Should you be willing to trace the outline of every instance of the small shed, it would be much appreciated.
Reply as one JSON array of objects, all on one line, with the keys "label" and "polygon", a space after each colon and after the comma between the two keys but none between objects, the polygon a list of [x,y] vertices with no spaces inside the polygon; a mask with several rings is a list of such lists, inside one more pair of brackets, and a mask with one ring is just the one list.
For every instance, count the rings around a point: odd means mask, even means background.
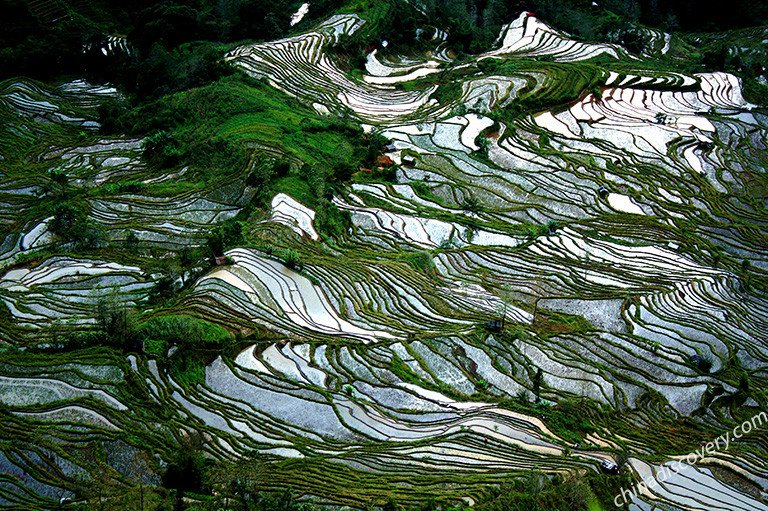
[{"label": "small shed", "polygon": [[406,155],[402,157],[402,161],[403,165],[411,167],[415,165],[416,161],[415,157],[408,155]]},{"label": "small shed", "polygon": [[503,321],[496,319],[492,320],[487,321],[486,326],[486,330],[487,330],[491,332],[501,332],[501,331],[503,327]]},{"label": "small shed", "polygon": [[605,473],[613,475],[619,475],[619,469],[618,465],[614,462],[609,460],[601,460],[601,468]]}]

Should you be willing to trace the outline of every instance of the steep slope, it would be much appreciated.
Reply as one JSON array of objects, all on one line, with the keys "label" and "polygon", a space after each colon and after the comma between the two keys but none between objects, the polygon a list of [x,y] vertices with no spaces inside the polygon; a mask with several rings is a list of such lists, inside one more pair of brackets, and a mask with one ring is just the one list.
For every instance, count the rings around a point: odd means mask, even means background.
[{"label": "steep slope", "polygon": [[[0,499],[11,506],[51,506],[62,495],[83,496],[77,480],[107,464],[114,484],[157,483],[158,461],[140,457],[143,448],[166,458],[196,437],[207,456],[220,460],[260,457],[271,469],[261,488],[293,487],[332,504],[382,504],[390,492],[412,504],[438,497],[452,503],[481,501],[486,486],[537,471],[569,477],[599,474],[602,460],[621,462],[624,473],[642,478],[765,410],[768,327],[765,176],[768,115],[744,99],[739,78],[725,72],[681,74],[667,61],[633,54],[617,45],[583,43],[551,28],[527,12],[503,28],[496,47],[476,56],[451,57],[436,31],[435,52],[419,57],[379,49],[368,54],[364,75],[346,72],[330,49],[368,22],[357,14],[337,14],[300,36],[235,48],[225,60],[295,99],[315,120],[342,117],[390,141],[377,163],[395,168],[394,180],[362,168],[348,184],[334,189],[333,210],[348,214],[349,229],[333,237],[322,231],[310,203],[322,191],[286,186],[268,200],[273,210],[248,216],[260,191],[242,171],[180,190],[169,185],[185,179],[186,166],[153,176],[140,139],[104,139],[80,130],[95,129],[93,105],[113,91],[76,82],[51,90],[27,81],[5,82],[0,102],[7,124],[2,157],[16,163],[0,176],[0,219],[7,228],[1,251],[0,298],[4,305],[0,337],[10,345],[58,349],[74,331],[87,336],[104,300],[115,299],[149,319],[170,313],[201,317],[240,335],[227,349],[204,349],[203,360],[184,358],[185,340],[153,350],[164,333],[151,330],[139,355],[95,347],[54,355],[9,348],[0,368],[0,409],[8,427],[2,439]],[[635,495],[629,509],[766,509],[766,437],[763,428],[653,490]],[[205,244],[211,229],[238,216],[243,234],[211,267],[181,268],[176,298],[157,302],[155,285],[163,276],[157,261]],[[77,198],[85,235],[97,228],[105,241],[83,249],[71,238],[72,254],[60,253],[62,211],[44,207],[58,193]],[[221,133],[249,138],[254,154],[274,156],[282,150],[272,139],[239,125]],[[105,462],[80,454],[94,444],[106,446]],[[60,144],[52,148],[45,141],[52,131]]]}]

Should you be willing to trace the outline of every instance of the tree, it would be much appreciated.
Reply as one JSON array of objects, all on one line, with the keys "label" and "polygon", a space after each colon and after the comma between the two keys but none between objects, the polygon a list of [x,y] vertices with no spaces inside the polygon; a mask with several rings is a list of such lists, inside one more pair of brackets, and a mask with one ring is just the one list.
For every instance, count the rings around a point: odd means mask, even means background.
[{"label": "tree", "polygon": [[243,241],[242,224],[237,221],[230,220],[222,223],[215,228],[208,237],[207,242],[208,246],[214,257],[222,256],[227,248],[237,245]]},{"label": "tree", "polygon": [[304,267],[301,259],[301,255],[294,249],[282,249],[276,253],[283,263],[288,267],[295,270],[300,270]]},{"label": "tree", "polygon": [[63,203],[55,207],[53,217],[48,225],[49,230],[66,242],[71,242],[79,240],[85,235],[87,228],[87,218],[83,210],[76,206],[69,203]]},{"label": "tree", "polygon": [[115,295],[102,299],[97,303],[96,321],[97,329],[105,336],[106,340],[115,345],[119,346],[128,351],[140,351],[141,344],[139,335],[138,322],[135,313],[124,304],[119,302]]},{"label": "tree", "polygon": [[205,464],[205,460],[201,446],[199,435],[193,435],[185,440],[180,447],[174,458],[168,465],[163,478],[163,485],[167,488],[176,490],[176,498],[174,509],[184,510],[184,495],[187,491],[198,492],[202,487]]},{"label": "tree", "polygon": [[541,386],[543,378],[543,372],[541,368],[538,368],[532,381],[533,391],[536,399],[536,403],[540,401],[540,396]]}]

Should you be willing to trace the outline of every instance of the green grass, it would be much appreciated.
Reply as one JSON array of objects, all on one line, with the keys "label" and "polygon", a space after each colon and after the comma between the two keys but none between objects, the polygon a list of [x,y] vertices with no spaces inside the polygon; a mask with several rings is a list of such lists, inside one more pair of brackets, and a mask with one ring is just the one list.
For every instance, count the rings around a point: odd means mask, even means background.
[{"label": "green grass", "polygon": [[167,349],[167,345],[166,341],[158,339],[150,338],[145,341],[145,353],[156,358],[161,357],[165,355]]},{"label": "green grass", "polygon": [[297,176],[288,176],[275,180],[273,190],[278,193],[285,193],[301,203],[309,207],[315,207],[317,200],[317,195],[311,188],[307,181]]},{"label": "green grass", "polygon": [[[119,123],[135,134],[152,134],[153,143],[147,146],[148,160],[156,168],[190,165],[190,169],[181,180],[146,187],[146,193],[180,192],[198,189],[235,176],[245,176],[248,184],[258,189],[257,206],[264,208],[275,193],[286,193],[309,207],[329,210],[317,215],[329,217],[326,234],[337,236],[347,229],[338,228],[344,223],[325,201],[339,183],[347,181],[362,166],[369,167],[384,142],[380,136],[364,134],[361,127],[347,119],[321,116],[292,98],[260,81],[238,74],[225,77],[209,85],[165,96],[148,105],[123,114]],[[103,193],[135,185],[128,182],[106,188]]]},{"label": "green grass", "polygon": [[148,320],[141,325],[141,333],[147,339],[151,339],[154,346],[161,342],[180,345],[190,348],[220,347],[233,340],[233,336],[221,326],[195,317],[183,315],[159,315]]},{"label": "green grass", "polygon": [[188,356],[178,356],[172,357],[169,372],[177,383],[184,387],[193,387],[205,383],[205,364],[201,361],[194,357]]},{"label": "green grass", "polygon": [[429,251],[408,251],[401,254],[400,258],[409,264],[418,271],[428,276],[437,276],[437,271],[432,256]]},{"label": "green grass", "polygon": [[181,146],[184,161],[203,166],[216,163],[205,151],[219,153],[235,149],[253,148],[260,145],[279,150],[288,158],[297,160],[309,165],[326,165],[332,168],[342,164],[353,165],[360,156],[358,148],[352,143],[356,138],[363,139],[362,130],[357,126],[337,119],[322,117],[293,99],[261,82],[238,75],[223,78],[209,85],[166,96],[128,115],[124,121],[135,132],[157,132],[165,129]]}]

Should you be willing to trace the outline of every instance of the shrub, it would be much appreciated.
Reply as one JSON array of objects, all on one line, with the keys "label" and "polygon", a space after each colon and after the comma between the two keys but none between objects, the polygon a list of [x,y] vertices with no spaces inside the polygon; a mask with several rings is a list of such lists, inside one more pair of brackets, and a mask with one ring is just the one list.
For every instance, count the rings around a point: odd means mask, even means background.
[{"label": "shrub", "polygon": [[144,345],[146,354],[157,357],[161,357],[164,356],[167,350],[167,345],[165,341],[157,339],[149,339],[145,340]]},{"label": "shrub", "polygon": [[110,297],[99,301],[97,305],[96,318],[96,325],[101,335],[103,335],[109,343],[130,351],[138,350],[140,344],[139,342],[140,338],[136,314],[123,303],[119,303],[115,297]]},{"label": "shrub", "polygon": [[316,209],[316,215],[314,225],[318,231],[333,237],[339,237],[344,236],[351,225],[351,216],[349,212],[340,210],[335,204],[326,199],[322,199]]},{"label": "shrub", "polygon": [[171,358],[170,373],[176,382],[185,387],[193,387],[205,383],[206,368],[205,364],[193,356],[187,353],[177,353]]},{"label": "shrub", "polygon": [[693,367],[702,373],[707,374],[711,371],[713,364],[713,359],[709,356],[703,356],[697,354],[690,356],[689,361]]},{"label": "shrub", "polygon": [[207,239],[207,244],[214,256],[221,256],[226,249],[237,245],[243,243],[244,239],[242,229],[242,225],[239,221],[233,220],[228,220],[218,225],[209,235]]},{"label": "shrub", "polygon": [[155,342],[163,342],[191,348],[219,348],[232,341],[234,337],[227,330],[220,326],[207,321],[190,316],[182,315],[164,315],[152,318],[142,324],[141,329],[142,336],[146,339],[151,339]]},{"label": "shrub", "polygon": [[277,257],[288,267],[297,271],[302,269],[303,265],[300,254],[296,250],[292,249],[281,249],[276,252]]},{"label": "shrub", "polygon": [[160,303],[165,300],[172,298],[181,287],[177,285],[178,279],[177,275],[170,273],[166,273],[157,279],[151,294],[150,299],[150,303]]},{"label": "shrub", "polygon": [[48,227],[51,232],[60,237],[63,241],[68,242],[76,241],[84,236],[87,229],[87,217],[84,211],[80,208],[74,205],[67,203],[63,203],[55,207],[52,220],[49,222]]},{"label": "shrub", "polygon": [[168,465],[165,473],[163,477],[163,485],[168,488],[186,491],[198,491],[202,488],[203,473],[205,466],[205,459],[201,450],[185,444],[179,451],[174,458]]},{"label": "shrub", "polygon": [[162,168],[173,165],[178,162],[184,153],[181,144],[171,132],[166,130],[161,130],[146,138],[143,143],[144,157],[150,162]]},{"label": "shrub", "polygon": [[[461,95],[461,82],[449,82],[451,83],[440,84],[430,97],[438,101],[442,105],[449,104],[460,99]],[[465,106],[463,112],[459,110],[455,113],[452,112],[452,115],[462,115],[467,112]]]},{"label": "shrub", "polygon": [[126,182],[106,184],[103,188],[104,192],[111,195],[115,194],[128,193],[139,193],[144,190],[145,184],[140,181],[126,181]]},{"label": "shrub", "polygon": [[[482,204],[479,200],[472,196],[467,196],[462,203],[462,209],[467,212],[476,213],[482,211]],[[482,140],[487,140],[486,138]]]},{"label": "shrub", "polygon": [[402,257],[404,260],[417,270],[428,275],[435,275],[437,272],[434,262],[430,253],[426,251],[419,251],[417,252],[407,252]]}]

